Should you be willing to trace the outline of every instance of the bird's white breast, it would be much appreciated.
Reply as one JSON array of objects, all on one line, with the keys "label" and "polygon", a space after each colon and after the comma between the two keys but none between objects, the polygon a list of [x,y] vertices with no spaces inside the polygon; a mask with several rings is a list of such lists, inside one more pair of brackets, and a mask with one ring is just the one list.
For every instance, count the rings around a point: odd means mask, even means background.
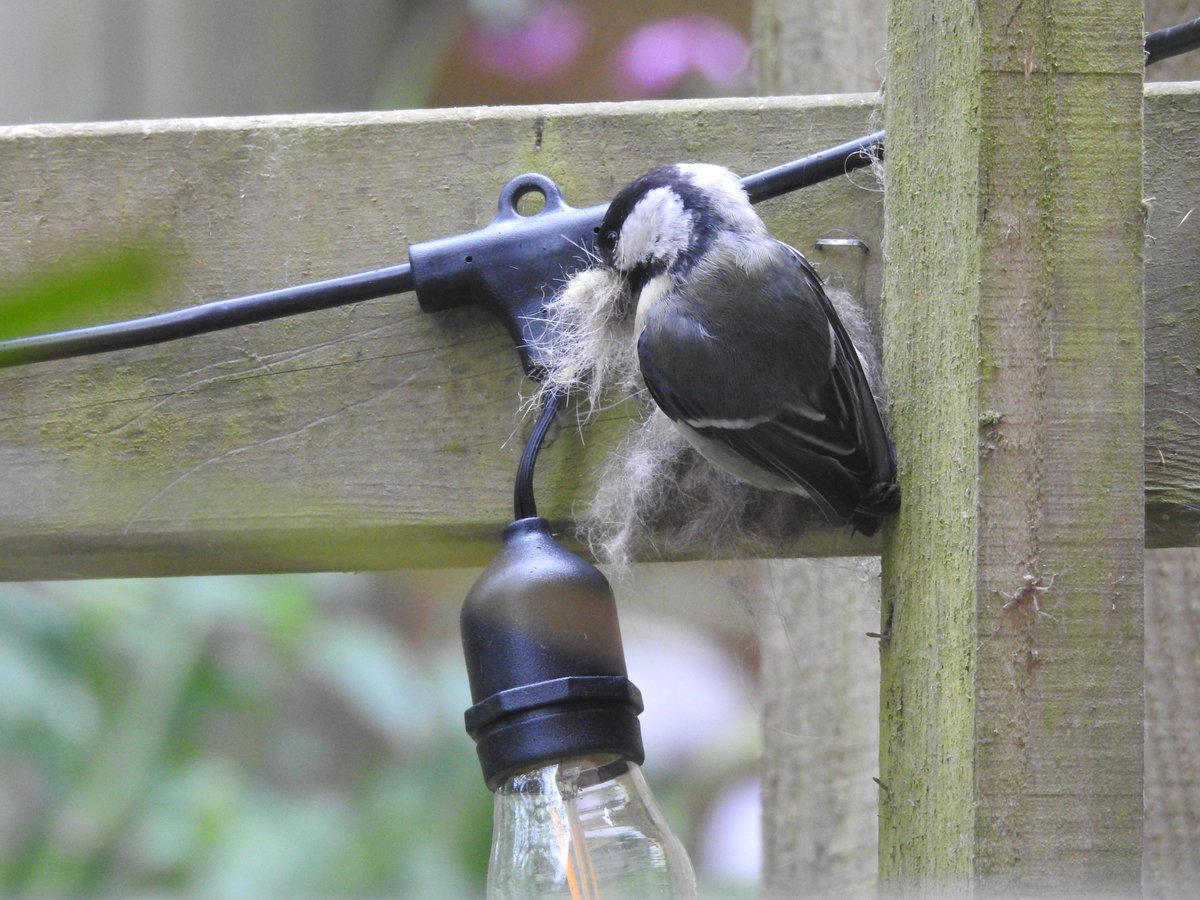
[{"label": "bird's white breast", "polygon": [[638,341],[645,326],[649,312],[671,291],[673,284],[671,276],[664,272],[648,280],[639,294],[635,316],[634,339]]}]

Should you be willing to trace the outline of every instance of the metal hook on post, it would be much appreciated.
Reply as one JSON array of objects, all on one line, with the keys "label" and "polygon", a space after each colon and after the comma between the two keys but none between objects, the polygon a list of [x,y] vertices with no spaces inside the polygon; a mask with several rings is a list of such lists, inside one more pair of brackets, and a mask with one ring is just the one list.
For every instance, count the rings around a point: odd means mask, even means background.
[{"label": "metal hook on post", "polygon": [[818,268],[823,279],[827,285],[848,291],[854,298],[861,298],[865,295],[867,266],[870,248],[863,240],[855,237],[826,237],[815,240],[814,246],[820,258]]}]

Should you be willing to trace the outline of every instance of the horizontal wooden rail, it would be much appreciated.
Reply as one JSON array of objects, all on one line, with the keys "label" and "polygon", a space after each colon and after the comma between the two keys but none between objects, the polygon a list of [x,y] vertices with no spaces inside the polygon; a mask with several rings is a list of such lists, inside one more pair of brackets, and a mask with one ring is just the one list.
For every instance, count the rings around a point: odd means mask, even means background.
[{"label": "horizontal wooden rail", "polygon": [[[423,315],[409,294],[155,347],[0,371],[0,579],[470,565],[490,557],[498,527],[510,518],[511,479],[519,446],[518,397],[522,387],[516,356],[502,329],[475,308]],[[866,133],[879,126],[873,96],[642,103],[0,128],[0,290],[70,268],[79,260],[142,249],[155,258],[153,288],[88,309],[50,310],[41,330],[79,326],[403,262],[407,244],[472,229],[492,219],[499,188],[516,173],[537,170],[555,179],[576,207],[603,201],[628,180],[656,164],[687,159],[719,162],[745,174]],[[1200,297],[1200,214],[1188,214],[1200,192],[1200,86],[1174,85],[1147,92],[1147,533],[1153,545],[1195,544],[1200,525]],[[879,297],[882,194],[870,173],[858,174],[768,202],[760,208],[774,232],[809,252],[819,237],[859,236],[873,249],[862,277],[869,304]],[[539,502],[546,515],[565,524],[589,490],[590,474],[623,433],[626,421],[615,413],[582,437],[565,428],[539,466]],[[796,546],[796,555],[874,552],[875,544],[823,530]],[[835,278],[847,275],[837,260],[811,253]]]}]

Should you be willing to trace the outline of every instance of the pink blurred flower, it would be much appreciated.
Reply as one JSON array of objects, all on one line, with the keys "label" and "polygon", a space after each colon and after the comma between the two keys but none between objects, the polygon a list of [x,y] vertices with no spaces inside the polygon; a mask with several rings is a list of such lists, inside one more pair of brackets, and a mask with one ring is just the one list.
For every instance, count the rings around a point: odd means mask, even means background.
[{"label": "pink blurred flower", "polygon": [[588,28],[586,17],[576,4],[565,0],[545,0],[517,25],[504,27],[475,24],[467,33],[465,45],[472,61],[482,69],[512,81],[527,83],[545,80],[567,68],[578,55],[585,44]]},{"label": "pink blurred flower", "polygon": [[728,90],[740,85],[747,69],[749,58],[749,46],[745,37],[729,22],[710,14],[691,14],[644,25],[633,32],[617,49],[615,60],[615,79],[620,90],[627,96],[645,97],[665,94],[691,73],[697,72],[718,87]]}]

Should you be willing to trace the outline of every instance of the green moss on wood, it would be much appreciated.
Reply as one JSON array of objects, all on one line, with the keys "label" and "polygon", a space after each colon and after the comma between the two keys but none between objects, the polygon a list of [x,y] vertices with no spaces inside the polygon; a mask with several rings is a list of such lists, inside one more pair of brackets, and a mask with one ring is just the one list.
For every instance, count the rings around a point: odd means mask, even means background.
[{"label": "green moss on wood", "polygon": [[[888,135],[884,295],[885,352],[904,499],[901,513],[885,543],[883,669],[881,727],[880,862],[882,882],[888,890],[906,891],[935,885],[961,891],[970,884],[974,851],[973,797],[975,521],[979,415],[975,393],[979,355],[976,320],[979,260],[974,240],[978,212],[974,184],[979,167],[977,141],[978,59],[977,24],[970,9],[926,4],[892,4],[888,42],[893,49],[884,116]],[[934,43],[942,33],[956,39]]]},{"label": "green moss on wood", "polygon": [[[1090,852],[1096,820],[1135,822],[1140,796],[1139,682],[1141,542],[1141,283],[1139,6],[1116,0],[1091,10],[1085,23],[1065,7],[984,2],[967,9],[939,2],[891,4],[885,122],[888,131],[885,308],[886,359],[905,506],[885,545],[883,687],[881,770],[881,872],[886,888],[954,893],[976,888],[1020,893],[1136,885],[1140,869],[1136,828],[1106,830],[1101,851]],[[1098,45],[1098,59],[1084,59],[1080,47]]]}]

